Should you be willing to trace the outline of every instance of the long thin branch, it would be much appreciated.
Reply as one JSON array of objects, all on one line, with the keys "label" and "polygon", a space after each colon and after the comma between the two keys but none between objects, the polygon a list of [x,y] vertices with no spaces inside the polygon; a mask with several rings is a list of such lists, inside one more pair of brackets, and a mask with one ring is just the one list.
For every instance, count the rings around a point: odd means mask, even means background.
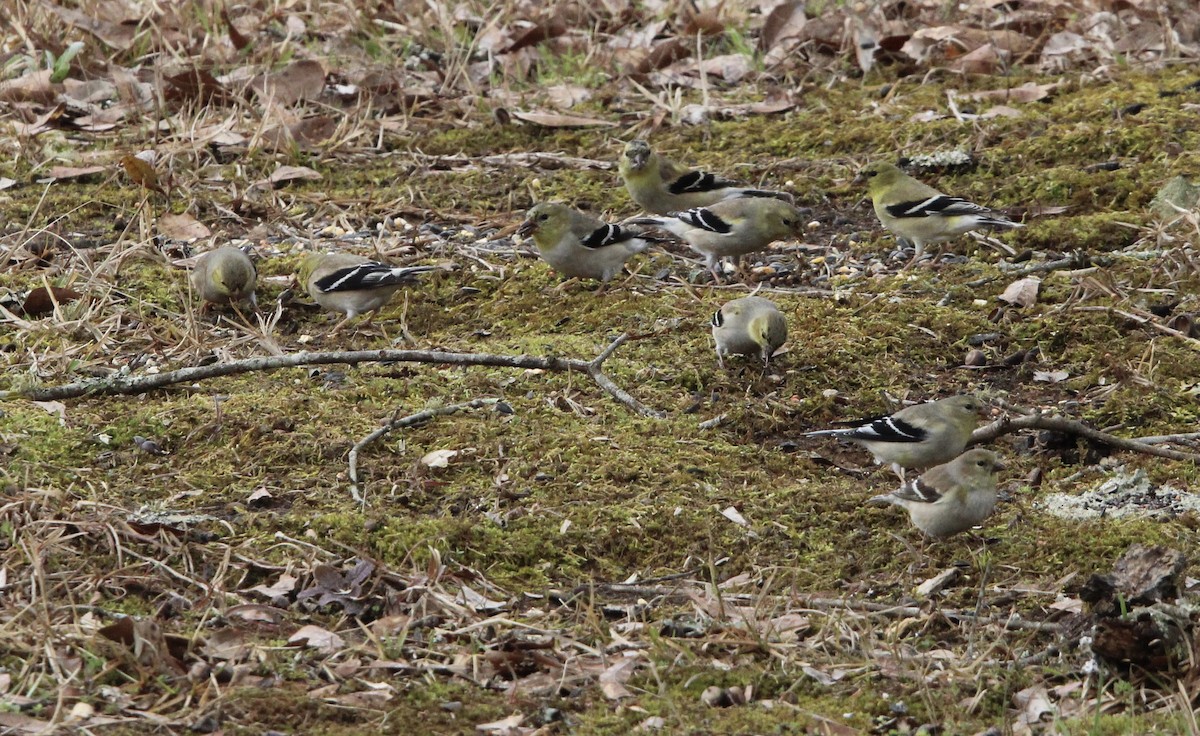
[{"label": "long thin branch", "polygon": [[1031,274],[1066,269],[1072,269],[1096,265],[1108,265],[1111,259],[1100,257],[1092,257],[1082,252],[1076,252],[1064,258],[1040,263],[1003,272],[999,275],[980,278],[966,283],[967,287],[976,288],[1004,278],[1024,277]]},{"label": "long thin branch", "polygon": [[351,494],[356,502],[363,503],[363,499],[359,491],[357,467],[359,454],[362,449],[392,431],[425,423],[435,417],[450,415],[462,410],[495,405],[501,400],[495,398],[481,398],[456,404],[430,408],[398,419],[394,418],[359,441],[350,449],[348,461],[351,486]]},{"label": "long thin branch", "polygon": [[972,436],[972,444],[991,442],[1000,436],[1024,429],[1034,429],[1054,431],[1075,435],[1119,449],[1184,461],[1200,462],[1200,455],[1160,447],[1137,440],[1118,437],[1096,429],[1078,421],[1059,416],[1049,416],[1036,413],[1013,418],[1002,418],[976,430]]},{"label": "long thin branch", "polygon": [[0,400],[19,397],[40,401],[60,400],[89,395],[115,395],[138,394],[176,384],[245,373],[311,365],[383,362],[407,362],[539,369],[554,372],[578,372],[586,374],[617,401],[642,416],[664,418],[666,413],[648,407],[614,384],[601,370],[602,364],[629,336],[623,333],[593,360],[546,356],[516,355],[392,349],[324,352],[303,352],[279,356],[259,357],[203,366],[194,366],[156,374],[136,376],[116,375],[50,387],[0,391]]}]

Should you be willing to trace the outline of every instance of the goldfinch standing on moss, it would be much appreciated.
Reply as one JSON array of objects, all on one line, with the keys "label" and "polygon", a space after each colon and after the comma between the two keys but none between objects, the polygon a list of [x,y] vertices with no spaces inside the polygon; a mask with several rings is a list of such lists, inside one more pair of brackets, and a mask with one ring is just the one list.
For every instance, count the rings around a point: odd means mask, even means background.
[{"label": "goldfinch standing on moss", "polygon": [[926,245],[949,240],[981,227],[1014,228],[1023,226],[992,210],[960,198],[948,196],[906,174],[891,163],[872,163],[861,170],[858,178],[866,181],[875,212],[882,225],[896,236],[912,243],[916,252],[910,264],[916,262],[923,253]]},{"label": "goldfinch standing on moss", "polygon": [[980,523],[993,511],[996,501],[996,473],[1006,467],[1000,457],[993,452],[981,449],[973,449],[960,455],[950,462],[932,468],[917,478],[902,484],[900,488],[891,493],[870,498],[867,503],[898,505],[908,512],[912,524],[928,536],[941,539],[966,530]]},{"label": "goldfinch standing on moss", "polygon": [[792,203],[792,196],[783,192],[742,187],[735,182],[704,171],[689,169],[653,151],[645,140],[633,140],[626,145],[619,161],[618,171],[632,199],[647,212],[663,215],[678,211],[711,205],[726,199],[744,196],[773,197]]},{"label": "goldfinch standing on moss", "polygon": [[719,366],[724,369],[723,357],[728,354],[758,355],[763,359],[764,365],[768,364],[771,357],[787,339],[787,321],[773,302],[761,297],[751,296],[729,301],[714,313],[711,322]]},{"label": "goldfinch standing on moss", "polygon": [[257,274],[254,264],[247,254],[237,247],[224,246],[201,255],[196,262],[191,274],[191,281],[193,289],[205,303],[205,308],[210,304],[224,305],[247,301],[257,308],[255,293]]},{"label": "goldfinch standing on moss", "polygon": [[891,415],[859,420],[844,428],[808,432],[805,436],[834,436],[853,440],[861,444],[874,455],[877,463],[888,463],[903,480],[906,469],[921,469],[947,462],[962,453],[979,421],[979,414],[985,405],[981,399],[972,395],[960,395],[941,400],[909,406]]},{"label": "goldfinch standing on moss", "polygon": [[556,271],[570,278],[591,278],[607,283],[619,272],[630,257],[645,250],[650,244],[661,240],[628,227],[605,223],[559,202],[544,202],[536,205],[528,211],[526,219],[516,232],[523,237],[532,237],[542,258]]},{"label": "goldfinch standing on moss", "polygon": [[[345,318],[336,324],[329,332],[334,335],[347,322],[362,313],[375,311],[387,304],[397,290],[416,281],[417,275],[437,268],[432,266],[395,267],[357,255],[340,253],[315,253],[304,257],[297,278],[318,305],[328,310],[345,314]],[[372,315],[364,323],[370,322]]]},{"label": "goldfinch standing on moss", "polygon": [[718,268],[721,257],[739,258],[743,255],[766,249],[771,243],[800,232],[803,222],[803,213],[791,203],[771,198],[743,197],[720,201],[708,207],[696,208],[657,217],[639,217],[628,220],[627,224],[658,227],[673,233],[705,257],[706,264],[716,281],[721,280]]}]

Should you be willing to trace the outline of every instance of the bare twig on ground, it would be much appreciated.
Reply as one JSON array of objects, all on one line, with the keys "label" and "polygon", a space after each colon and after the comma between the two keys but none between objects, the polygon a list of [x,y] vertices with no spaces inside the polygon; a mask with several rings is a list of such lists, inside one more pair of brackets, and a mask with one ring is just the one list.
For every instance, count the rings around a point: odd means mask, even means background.
[{"label": "bare twig on ground", "polygon": [[647,406],[616,385],[602,371],[603,364],[617,348],[629,339],[628,334],[622,334],[611,343],[593,360],[541,356],[389,349],[327,352],[304,352],[280,356],[260,357],[202,366],[196,366],[150,375],[134,376],[118,375],[50,387],[0,391],[0,400],[21,397],[38,401],[61,400],[86,396],[138,394],[176,384],[244,373],[310,365],[382,362],[408,362],[505,367],[584,373],[620,403],[641,416],[664,418],[666,413]]},{"label": "bare twig on ground", "polygon": [[1052,431],[1075,435],[1121,450],[1126,450],[1183,461],[1200,462],[1200,455],[1165,448],[1139,440],[1123,438],[1098,430],[1078,421],[1059,416],[1048,416],[1038,413],[1012,418],[1002,418],[976,430],[972,436],[972,444],[978,444],[992,441],[1001,436],[1023,429],[1035,429]]},{"label": "bare twig on ground", "polygon": [[1121,317],[1151,328],[1168,335],[1182,339],[1184,343],[1194,348],[1200,349],[1200,340],[1180,331],[1158,322],[1151,314],[1139,314],[1111,307],[1093,307],[1081,306],[1074,308],[1078,311],[1098,311]]},{"label": "bare twig on ground", "polygon": [[435,417],[450,415],[462,410],[496,405],[501,399],[493,398],[481,398],[465,402],[439,407],[430,408],[398,419],[394,417],[381,427],[375,430],[359,441],[351,448],[348,459],[352,498],[361,505],[365,501],[359,491],[357,467],[359,453],[368,445],[392,431],[425,423]]},{"label": "bare twig on ground", "polygon": [[1104,266],[1110,263],[1112,259],[1102,258],[1093,258],[1082,252],[1076,252],[1064,258],[1040,263],[1021,268],[1005,271],[998,275],[985,277],[968,282],[964,285],[970,288],[983,286],[1003,278],[1018,278],[1037,273],[1080,268],[1090,266]]}]

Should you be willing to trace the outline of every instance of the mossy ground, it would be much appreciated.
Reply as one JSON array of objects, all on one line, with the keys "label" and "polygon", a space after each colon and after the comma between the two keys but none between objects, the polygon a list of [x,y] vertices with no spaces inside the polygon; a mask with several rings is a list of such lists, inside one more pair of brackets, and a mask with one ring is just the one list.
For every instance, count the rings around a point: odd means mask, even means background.
[{"label": "mossy ground", "polygon": [[[633,265],[638,275],[598,296],[579,284],[553,294],[559,281],[542,262],[510,254],[489,269],[441,244],[436,256],[460,261],[460,271],[432,276],[376,319],[395,338],[401,315],[419,348],[591,357],[622,331],[639,335],[605,364],[610,376],[644,403],[671,412],[666,421],[636,417],[582,376],[516,370],[405,365],[277,370],[134,396],[72,399],[62,418],[20,399],[0,403],[9,489],[50,493],[64,523],[85,523],[95,506],[208,514],[216,537],[282,565],[296,552],[275,535],[330,543],[396,568],[438,557],[473,569],[516,596],[708,567],[719,580],[745,573],[771,591],[897,601],[935,572],[962,562],[966,575],[945,593],[939,605],[972,610],[981,597],[995,614],[1043,608],[1050,598],[995,593],[1018,588],[1057,591],[1056,580],[1105,571],[1135,541],[1195,549],[1198,534],[1188,520],[1066,523],[1037,512],[1038,494],[1090,486],[1099,476],[1079,473],[1078,453],[1028,452],[1011,436],[997,444],[1012,466],[1004,483],[1011,496],[978,537],[921,545],[899,513],[859,505],[894,482],[886,471],[846,472],[867,462],[862,452],[798,437],[803,430],[895,408],[884,396],[915,399],[981,390],[1023,406],[1061,407],[1074,400],[1079,418],[1128,436],[1193,431],[1199,416],[1195,344],[1143,329],[1109,313],[1073,307],[1175,304],[1174,312],[1197,312],[1197,271],[1120,253],[1148,233],[1150,199],[1169,177],[1197,175],[1200,125],[1186,97],[1158,97],[1193,80],[1187,68],[1159,73],[1115,72],[1105,80],[1068,80],[1046,101],[1021,105],[1019,118],[911,123],[914,112],[943,108],[946,84],[904,85],[889,92],[851,84],[807,91],[793,113],[659,131],[654,145],[746,180],[791,187],[817,223],[807,244],[867,259],[893,249],[851,177],[866,160],[955,148],[978,151],[979,166],[935,181],[939,188],[997,206],[1066,207],[1003,238],[1017,250],[1113,254],[1111,265],[1074,277],[1047,273],[1037,305],[996,315],[995,297],[1007,284],[993,251],[959,243],[966,262],[873,277],[832,273],[808,284],[838,291],[838,298],[773,293],[790,322],[790,350],[766,371],[750,360],[717,369],[706,319],[722,302],[744,292],[652,278],[663,267],[686,279],[690,269],[661,254]],[[672,733],[763,733],[822,728],[821,717],[865,731],[902,699],[914,719],[964,734],[1009,721],[1013,693],[1048,671],[956,673],[913,661],[887,674],[871,665],[826,687],[752,646],[714,652],[708,642],[660,637],[648,649],[653,666],[629,682],[641,711],[612,705],[597,694],[524,701],[431,675],[407,680],[381,712],[324,706],[304,695],[316,667],[303,663],[296,683],[265,695],[235,692],[222,703],[227,733],[258,733],[254,724],[275,723],[307,734],[406,733],[416,718],[432,732],[463,732],[516,711],[558,708],[575,734],[626,733],[651,714],[663,717]],[[2,387],[74,380],[82,367],[152,361],[163,369],[190,364],[211,353],[230,358],[262,353],[264,341],[193,312],[183,274],[138,234],[142,191],[110,181],[8,190],[5,205],[9,224],[66,214],[60,229],[108,243],[128,231],[123,258],[95,263],[89,278],[68,253],[53,281],[92,294],[102,306],[86,319],[125,318],[110,334],[98,335],[62,312],[0,337],[9,367]],[[437,172],[404,163],[414,147],[427,156],[542,151],[611,161],[618,149],[609,132],[561,131],[498,123],[483,118],[384,137],[388,156],[304,156],[325,178],[264,196],[263,219],[276,236],[291,221],[310,229],[338,220],[365,227],[400,206],[443,222],[514,224],[535,195],[621,216],[634,212],[612,171],[492,169]],[[346,451],[390,416],[483,396],[503,398],[515,413],[464,412],[391,435],[368,449],[360,462],[367,504],[354,504],[348,489]],[[291,308],[275,325],[269,338],[285,350],[388,347],[377,326],[331,340],[328,315]],[[878,631],[875,642],[845,647],[848,663],[877,647],[931,650],[966,635],[945,623],[917,632]],[[1173,715],[1140,716],[1132,705],[1124,715],[1093,715],[1062,728],[1100,734],[1173,728]],[[189,200],[152,201],[151,209],[211,213],[215,231],[244,232],[249,225],[222,216],[225,194],[191,192]],[[992,364],[1019,349],[1039,348],[1036,362],[977,371],[962,367],[970,336],[991,331],[1003,336],[985,348]],[[699,707],[699,693],[713,685],[750,684],[777,708]],[[90,599],[107,610],[151,614],[167,590],[113,592],[96,583]],[[297,261],[286,243],[260,264],[260,303],[273,305]],[[1193,466],[1122,453],[1118,460],[1179,487],[1198,485]],[[273,160],[255,153],[235,163],[196,162],[248,182],[267,175]],[[0,275],[0,287],[17,292],[41,284],[42,272],[26,269]],[[118,563],[100,558],[43,560],[48,567],[80,565],[102,578]],[[425,467],[419,458],[438,448],[460,451],[444,470]],[[1014,632],[1006,651],[1043,648],[1047,640]],[[137,449],[133,436],[152,437],[171,452],[159,458]],[[1066,370],[1061,383],[1036,382],[1034,370]],[[749,523],[743,528],[720,514],[732,505]],[[25,531],[10,526],[4,544],[20,546]],[[265,507],[247,501],[263,487],[274,497]],[[1151,105],[1134,117],[1117,113],[1135,101]],[[1038,488],[1024,482],[1036,467],[1045,473]],[[697,422],[722,414],[718,428],[700,429]],[[964,285],[986,275],[1000,277],[982,288]],[[195,626],[194,613],[183,612],[178,628]],[[1078,668],[1071,653],[1052,667]],[[996,79],[961,85],[994,88]]]}]

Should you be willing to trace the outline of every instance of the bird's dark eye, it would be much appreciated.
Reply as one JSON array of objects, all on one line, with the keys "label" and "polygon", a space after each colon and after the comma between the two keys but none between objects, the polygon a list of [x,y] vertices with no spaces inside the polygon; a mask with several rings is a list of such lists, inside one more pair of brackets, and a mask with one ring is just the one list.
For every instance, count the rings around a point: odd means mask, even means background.
[{"label": "bird's dark eye", "polygon": [[539,221],[546,221],[548,218],[548,214],[544,213],[538,215],[536,219]]}]

